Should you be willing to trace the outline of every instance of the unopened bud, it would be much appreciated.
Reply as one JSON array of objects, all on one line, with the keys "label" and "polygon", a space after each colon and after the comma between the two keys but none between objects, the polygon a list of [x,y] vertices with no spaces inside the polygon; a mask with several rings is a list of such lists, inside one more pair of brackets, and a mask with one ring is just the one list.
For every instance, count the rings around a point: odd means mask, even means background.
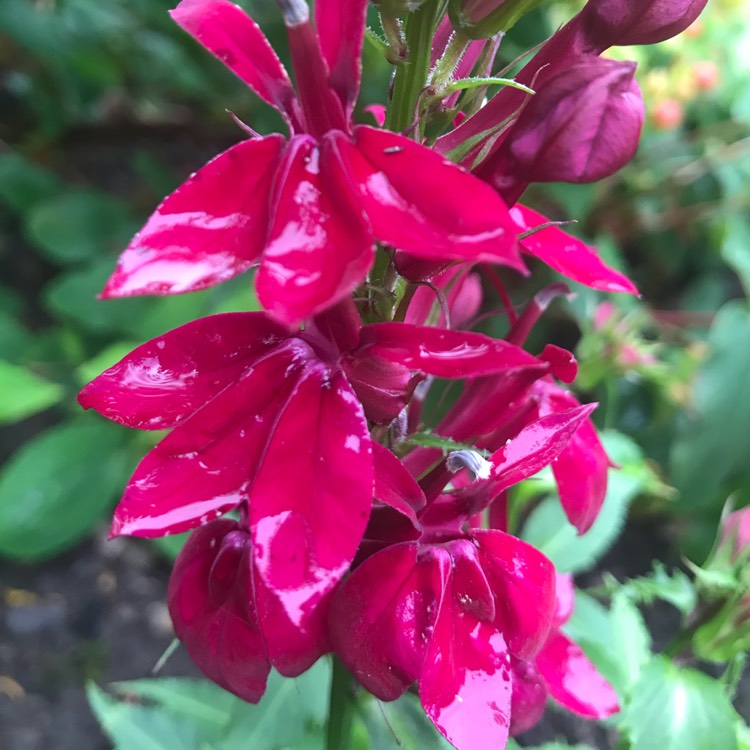
[{"label": "unopened bud", "polygon": [[479,175],[495,186],[509,204],[514,203],[530,182],[554,182],[587,183],[597,181],[614,173],[628,162],[636,152],[644,117],[644,109],[640,91],[634,78],[635,63],[618,61],[584,55],[577,62],[550,78],[527,104],[503,145],[478,171]]},{"label": "unopened bud", "polygon": [[690,26],[705,7],[707,0],[589,0],[581,14],[581,20],[587,36],[597,47],[603,49],[616,45],[621,46],[654,44],[675,36]]},{"label": "unopened bud", "polygon": [[489,38],[502,31],[506,31],[510,28],[524,15],[536,7],[542,0],[450,0],[448,11],[454,28],[458,31],[474,39]]}]

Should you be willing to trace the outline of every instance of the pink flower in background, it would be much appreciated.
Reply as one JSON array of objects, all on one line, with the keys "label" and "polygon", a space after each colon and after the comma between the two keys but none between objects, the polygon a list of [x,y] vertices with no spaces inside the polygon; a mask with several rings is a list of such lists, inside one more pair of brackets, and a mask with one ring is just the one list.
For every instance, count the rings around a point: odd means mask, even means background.
[{"label": "pink flower in background", "polygon": [[[533,547],[501,531],[470,528],[469,519],[486,508],[500,493],[553,461],[592,409],[580,407],[535,421],[487,461],[464,450],[452,454],[418,484],[392,455],[379,457],[380,486],[376,483],[375,496],[384,503],[376,510],[365,536],[371,553],[344,582],[335,595],[328,620],[333,648],[367,690],[383,700],[394,700],[416,681],[424,709],[439,731],[459,749],[504,745],[511,723],[511,658],[532,659],[547,639],[554,613],[554,571],[551,563]],[[461,467],[468,467],[477,479],[461,489],[444,492],[446,482]],[[393,519],[402,516],[400,525]]]},{"label": "pink flower in background", "polygon": [[604,719],[619,711],[618,697],[611,685],[604,679],[579,646],[565,635],[560,629],[573,613],[575,598],[572,576],[565,574],[556,574],[556,604],[552,626],[547,639],[533,660],[512,659],[512,673],[513,677],[511,734],[515,735],[526,731],[535,725],[543,715],[548,695],[561,706],[575,714],[589,719]]},{"label": "pink flower in background", "polygon": [[488,186],[428,148],[392,132],[352,124],[351,113],[359,88],[366,0],[316,0],[317,31],[306,17],[286,17],[298,91],[256,23],[228,0],[184,0],[172,13],[174,20],[213,53],[262,98],[283,113],[292,134],[289,141],[279,135],[250,138],[216,157],[164,200],[123,254],[104,290],[103,297],[188,292],[223,282],[259,262],[256,293],[266,309],[279,320],[296,323],[343,299],[363,281],[373,261],[376,240],[427,259],[493,261],[524,271],[515,239],[516,229],[501,198]]}]

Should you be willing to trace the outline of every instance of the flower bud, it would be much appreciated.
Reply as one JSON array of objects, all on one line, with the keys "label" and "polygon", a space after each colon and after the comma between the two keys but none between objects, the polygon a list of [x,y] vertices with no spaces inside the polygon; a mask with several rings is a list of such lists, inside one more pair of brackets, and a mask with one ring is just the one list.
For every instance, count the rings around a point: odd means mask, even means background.
[{"label": "flower bud", "polygon": [[602,49],[616,45],[621,46],[654,44],[670,38],[680,33],[692,24],[706,5],[707,0],[589,0],[581,14],[581,20],[587,36],[598,47]]},{"label": "flower bud", "polygon": [[630,160],[636,151],[644,117],[644,109],[640,91],[634,78],[635,64],[584,55],[577,62],[550,78],[529,101],[500,149],[476,172],[496,188],[509,205],[514,203],[530,182],[554,182],[587,183],[597,181],[614,173]]},{"label": "flower bud", "polygon": [[730,549],[729,556],[732,561],[736,561],[741,557],[750,557],[750,506],[749,506],[733,512],[727,516],[720,533],[720,546]]},{"label": "flower bud", "polygon": [[458,31],[474,39],[488,38],[493,36],[499,32],[508,30],[525,14],[535,8],[542,0],[450,0],[448,11],[453,27]]}]

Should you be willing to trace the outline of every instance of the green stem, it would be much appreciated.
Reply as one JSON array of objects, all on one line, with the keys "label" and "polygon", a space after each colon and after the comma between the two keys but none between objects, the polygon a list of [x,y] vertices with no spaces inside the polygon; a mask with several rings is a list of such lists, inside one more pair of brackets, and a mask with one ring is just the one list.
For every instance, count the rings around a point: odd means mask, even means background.
[{"label": "green stem", "polygon": [[330,699],[326,746],[326,750],[351,750],[351,734],[355,705],[352,693],[352,676],[337,656],[332,656],[333,669],[330,693]]},{"label": "green stem", "polygon": [[385,127],[393,131],[400,132],[407,130],[412,124],[415,118],[418,100],[426,85],[429,73],[433,34],[439,5],[433,0],[423,4],[419,9],[407,16],[405,33],[408,50],[408,60],[396,68],[394,79],[392,102],[388,109]]},{"label": "green stem", "polygon": [[454,32],[442,56],[438,61],[435,66],[430,77],[430,83],[435,89],[438,94],[442,93],[442,89],[451,82],[456,69],[467,48],[471,41],[468,37],[459,32]]}]

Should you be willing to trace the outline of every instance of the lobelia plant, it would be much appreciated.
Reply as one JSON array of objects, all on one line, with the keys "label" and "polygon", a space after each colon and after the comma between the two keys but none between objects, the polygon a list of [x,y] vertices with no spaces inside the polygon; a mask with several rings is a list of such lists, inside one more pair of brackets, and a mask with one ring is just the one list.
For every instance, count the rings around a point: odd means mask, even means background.
[{"label": "lobelia plant", "polygon": [[[394,700],[416,684],[425,714],[457,749],[499,747],[540,720],[547,695],[579,715],[603,719],[619,711],[615,690],[561,628],[573,612],[573,586],[539,550],[510,533],[508,490],[550,466],[565,515],[580,534],[589,531],[603,505],[611,463],[589,416],[596,405],[583,405],[565,388],[577,375],[574,357],[551,343],[535,356],[522,348],[532,327],[564,284],[543,289],[518,315],[494,266],[528,277],[523,255],[535,257],[565,277],[595,289],[635,294],[637,288],[589,247],[517,200],[532,182],[600,180],[618,170],[635,152],[644,113],[633,65],[598,57],[610,45],[652,43],[676,34],[692,22],[705,3],[593,1],[548,40],[512,81],[491,76],[500,37],[535,2],[377,2],[396,72],[382,127],[354,124],[368,0],[316,0],[312,19],[305,0],[277,0],[288,34],[295,86],[256,22],[228,0],[183,0],[172,13],[173,19],[284,117],[290,133],[261,136],[242,124],[249,137],[210,161],[163,201],[122,255],[102,297],[185,293],[218,284],[256,265],[255,286],[266,312],[227,313],[193,321],[143,344],[83,388],[78,401],[115,422],[140,430],[171,430],[139,464],[115,513],[111,534],[153,537],[194,530],[174,564],[168,603],[176,634],[207,677],[248,702],[261,700],[271,668],[288,677],[302,674],[327,652],[335,653],[334,684],[350,675],[380,700]],[[481,306],[481,275],[498,291],[505,306],[507,334],[501,339],[459,328],[473,319]],[[426,398],[442,379],[462,382],[462,392],[440,419],[428,412]],[[340,724],[328,747],[349,747]]]}]

